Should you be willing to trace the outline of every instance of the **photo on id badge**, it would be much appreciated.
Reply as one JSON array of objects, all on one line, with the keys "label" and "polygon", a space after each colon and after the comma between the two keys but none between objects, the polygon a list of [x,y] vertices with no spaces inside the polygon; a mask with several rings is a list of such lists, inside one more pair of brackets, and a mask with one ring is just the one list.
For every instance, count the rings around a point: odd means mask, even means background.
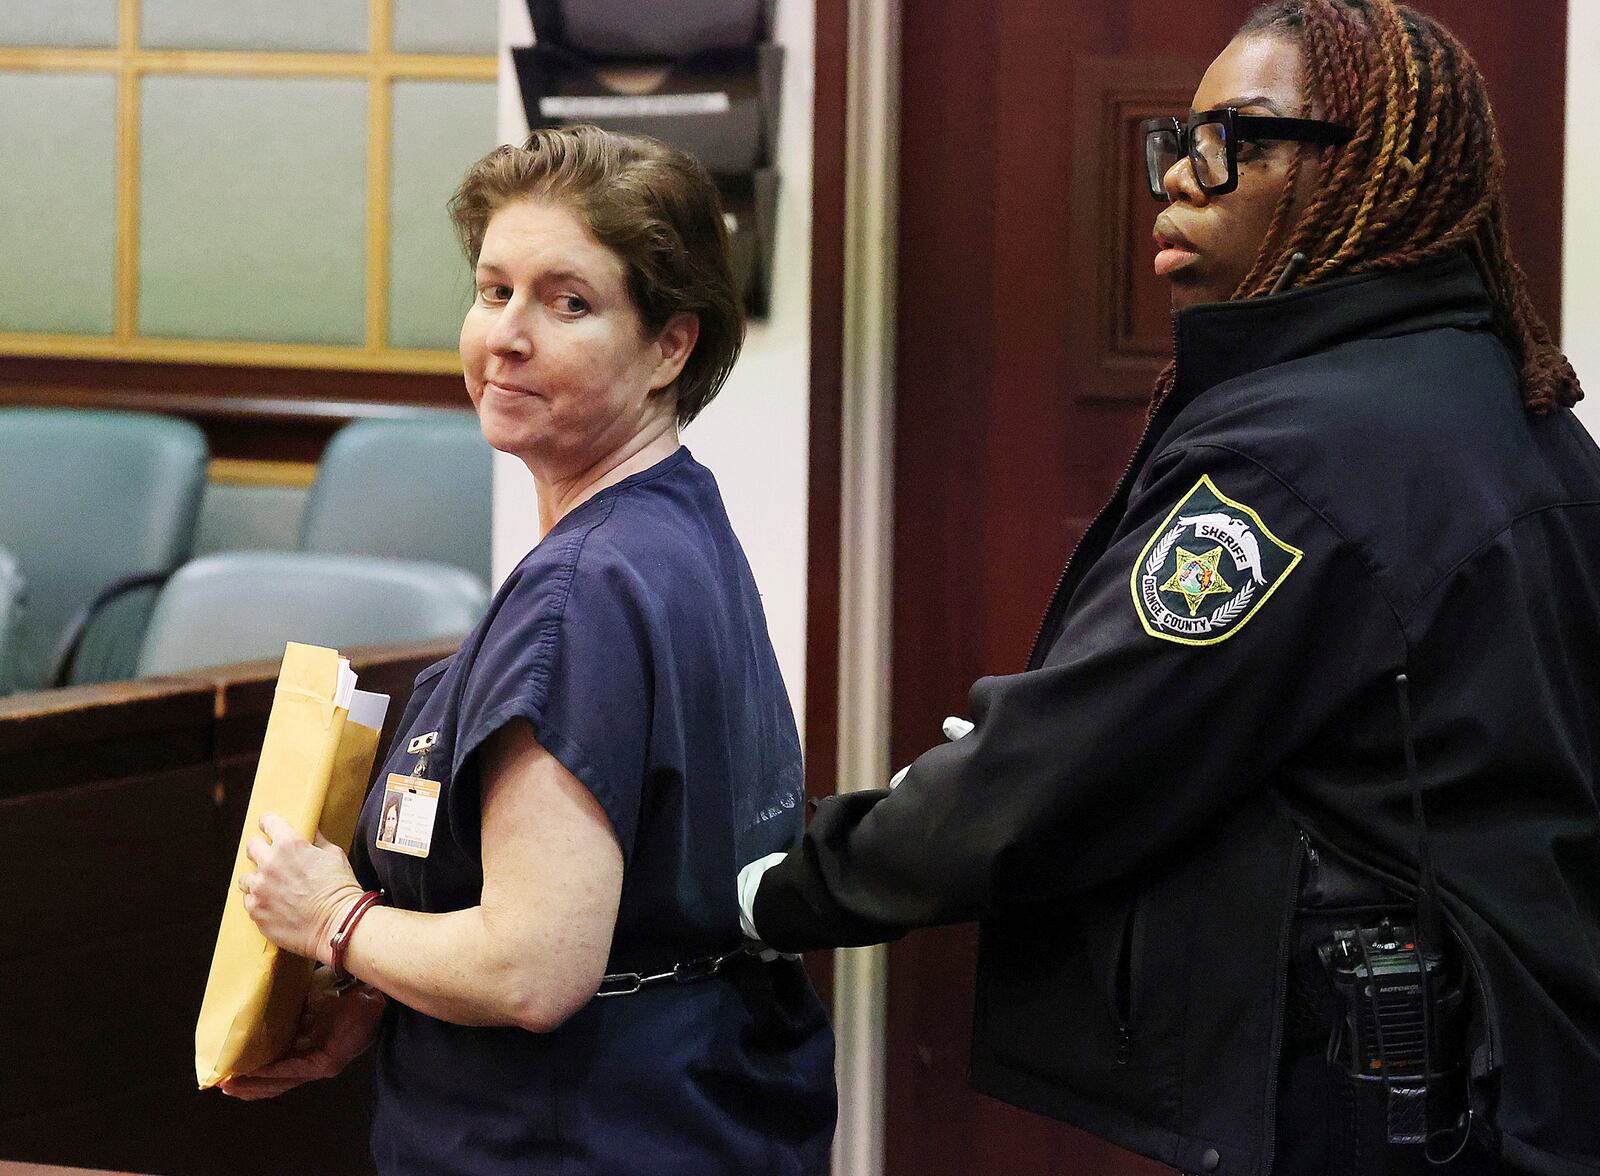
[{"label": "photo on id badge", "polygon": [[414,738],[408,745],[408,753],[417,755],[418,759],[410,774],[391,773],[387,778],[375,842],[377,848],[418,857],[428,857],[441,785],[425,778],[429,753],[438,736],[436,731]]}]

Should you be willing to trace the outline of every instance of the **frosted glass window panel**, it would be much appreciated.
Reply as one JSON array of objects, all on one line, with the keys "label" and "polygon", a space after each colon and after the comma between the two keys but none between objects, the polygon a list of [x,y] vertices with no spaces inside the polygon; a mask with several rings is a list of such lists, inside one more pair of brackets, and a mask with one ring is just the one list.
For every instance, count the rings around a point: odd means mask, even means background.
[{"label": "frosted glass window panel", "polygon": [[100,47],[115,46],[117,42],[117,0],[0,0],[0,47],[50,46],[55,47]]},{"label": "frosted glass window panel", "polygon": [[368,87],[364,80],[149,76],[143,82],[141,101],[139,333],[145,336],[356,345],[364,341],[365,198]]},{"label": "frosted glass window panel", "polygon": [[393,0],[393,51],[401,53],[474,55],[494,55],[498,50],[498,0]]},{"label": "frosted glass window panel", "polygon": [[216,50],[296,50],[318,52],[364,53],[369,49],[368,0],[142,0],[140,41],[145,48]]},{"label": "frosted glass window panel", "polygon": [[492,82],[416,81],[393,85],[393,128],[391,153],[389,345],[397,347],[456,349],[462,317],[472,296],[473,282],[445,206],[469,166],[497,145],[497,85]]},{"label": "frosted glass window panel", "polygon": [[63,73],[0,73],[0,186],[0,331],[108,335],[113,331],[115,298],[115,119],[117,82],[114,75]]}]

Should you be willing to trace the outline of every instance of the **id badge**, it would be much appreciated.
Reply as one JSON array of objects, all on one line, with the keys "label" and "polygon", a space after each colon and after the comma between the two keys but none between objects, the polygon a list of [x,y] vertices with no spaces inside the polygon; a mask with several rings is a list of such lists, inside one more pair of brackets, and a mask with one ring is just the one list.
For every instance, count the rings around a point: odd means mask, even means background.
[{"label": "id badge", "polygon": [[387,778],[375,843],[378,848],[421,858],[427,857],[430,851],[441,784],[418,777],[391,773]]}]

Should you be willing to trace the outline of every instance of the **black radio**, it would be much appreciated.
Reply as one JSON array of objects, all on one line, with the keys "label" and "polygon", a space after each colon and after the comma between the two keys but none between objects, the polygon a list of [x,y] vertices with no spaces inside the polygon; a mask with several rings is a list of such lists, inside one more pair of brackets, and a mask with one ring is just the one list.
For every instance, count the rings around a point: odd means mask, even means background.
[{"label": "black radio", "polygon": [[1448,1089],[1461,1066],[1464,1003],[1462,991],[1443,958],[1420,951],[1412,928],[1386,919],[1375,926],[1336,930],[1316,949],[1340,1003],[1341,1018],[1329,1045],[1329,1061],[1338,1064],[1351,1079],[1383,1083],[1387,1089],[1387,1137],[1390,1143],[1423,1143],[1427,1135],[1427,1092],[1432,1078],[1435,1089]]}]

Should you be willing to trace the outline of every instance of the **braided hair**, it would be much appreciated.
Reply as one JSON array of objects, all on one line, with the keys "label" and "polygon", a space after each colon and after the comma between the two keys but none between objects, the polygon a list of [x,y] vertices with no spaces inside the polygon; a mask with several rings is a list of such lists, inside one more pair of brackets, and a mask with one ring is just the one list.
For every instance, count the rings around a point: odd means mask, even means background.
[{"label": "braided hair", "polygon": [[[1328,120],[1354,129],[1352,139],[1341,147],[1299,146],[1283,193],[1255,260],[1231,299],[1265,296],[1296,251],[1307,258],[1302,280],[1410,267],[1453,250],[1465,250],[1475,262],[1493,305],[1495,330],[1518,362],[1524,403],[1535,415],[1570,406],[1583,396],[1576,376],[1527,294],[1525,275],[1510,254],[1502,190],[1505,166],[1483,78],[1469,51],[1439,22],[1391,0],[1276,0],[1255,10],[1239,35],[1277,35],[1295,42],[1303,56],[1308,80]],[[1318,169],[1314,196],[1299,216],[1290,221],[1298,173],[1308,165]],[[1176,373],[1170,364],[1156,384],[1156,403],[1170,391]]]}]

